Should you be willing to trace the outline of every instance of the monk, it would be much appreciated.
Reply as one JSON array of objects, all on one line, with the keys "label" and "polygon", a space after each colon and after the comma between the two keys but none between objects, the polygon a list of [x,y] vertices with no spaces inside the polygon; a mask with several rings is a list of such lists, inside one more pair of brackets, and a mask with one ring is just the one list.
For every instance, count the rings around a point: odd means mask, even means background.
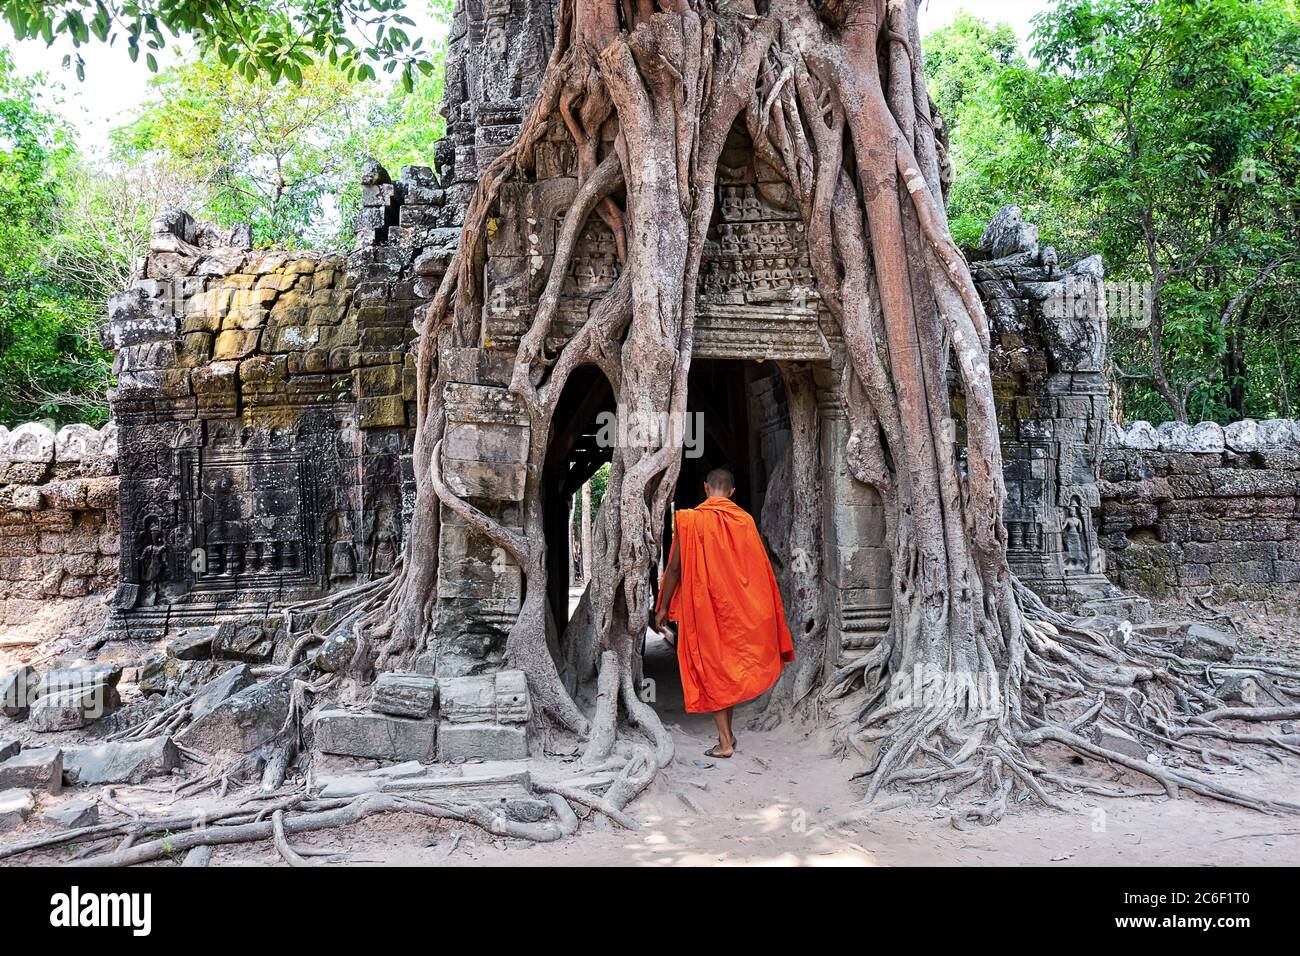
[{"label": "monk", "polygon": [[707,500],[697,508],[676,511],[674,522],[675,531],[668,564],[662,578],[654,628],[663,634],[668,619],[679,623],[677,650],[686,710],[693,713],[712,712],[718,731],[718,744],[705,752],[705,757],[730,758],[737,746],[731,725],[734,706],[758,696],[774,686],[784,665],[795,657],[774,572],[752,517],[729,499],[736,488],[733,474],[725,468],[714,468],[703,485]]}]

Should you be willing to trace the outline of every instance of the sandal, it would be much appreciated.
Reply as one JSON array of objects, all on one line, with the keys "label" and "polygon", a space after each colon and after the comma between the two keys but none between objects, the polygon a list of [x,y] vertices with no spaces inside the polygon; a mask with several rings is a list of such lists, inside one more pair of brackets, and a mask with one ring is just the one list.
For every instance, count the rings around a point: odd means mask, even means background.
[{"label": "sandal", "polygon": [[732,754],[723,755],[714,752],[722,745],[720,743],[715,745],[710,750],[705,752],[704,756],[725,759],[729,759],[738,749],[738,738],[733,732],[732,737]]}]

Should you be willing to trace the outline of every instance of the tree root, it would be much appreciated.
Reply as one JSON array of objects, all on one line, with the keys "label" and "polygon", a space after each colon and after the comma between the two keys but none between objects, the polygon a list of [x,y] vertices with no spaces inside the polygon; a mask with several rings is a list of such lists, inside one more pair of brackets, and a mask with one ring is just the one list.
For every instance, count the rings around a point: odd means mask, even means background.
[{"label": "tree root", "polygon": [[[856,710],[840,726],[841,747],[867,756],[869,784],[862,803],[889,799],[884,792],[930,788],[932,805],[948,804],[964,791],[978,787],[980,797],[951,815],[954,827],[994,823],[1005,815],[1012,795],[1060,810],[1052,791],[1118,797],[1141,795],[1133,790],[1111,788],[1056,772],[1028,758],[1029,751],[1046,743],[1057,743],[1085,758],[1121,767],[1157,783],[1164,795],[1174,799],[1184,791],[1266,813],[1299,813],[1300,804],[1255,796],[1199,775],[1196,770],[1212,773],[1221,765],[1251,768],[1238,754],[1194,743],[1194,737],[1203,736],[1260,748],[1265,754],[1296,753],[1293,743],[1276,734],[1238,732],[1219,726],[1222,721],[1269,722],[1297,717],[1295,707],[1225,707],[1211,692],[1209,662],[1178,658],[1188,677],[1172,678],[1165,657],[1134,642],[1116,648],[1086,623],[1047,608],[1035,597],[1024,593],[1026,645],[1022,672],[994,671],[978,675],[951,674],[938,669],[929,682],[907,686],[874,667],[875,651],[836,674],[822,690],[823,698],[883,699],[885,705]],[[1152,749],[1151,760],[1137,757],[1082,736],[1093,725],[1104,725],[1128,734]],[[974,675],[993,693],[976,711],[953,704],[961,695],[952,685]],[[1020,712],[1013,705],[1022,700],[1023,686],[1038,709]]]},{"label": "tree root", "polygon": [[[385,794],[368,794],[354,800],[325,802],[289,816],[287,807],[265,808],[250,819],[243,814],[183,832],[172,832],[163,838],[120,848],[110,853],[72,862],[76,866],[129,866],[184,854],[198,847],[209,847],[271,840],[280,854],[293,866],[312,865],[287,842],[291,835],[351,825],[376,814],[407,812],[435,818],[472,824],[498,836],[542,842],[560,839],[570,830],[572,811],[562,817],[559,825],[519,823],[481,805],[442,802]],[[0,854],[8,856],[38,848],[33,840],[19,848],[2,848]],[[45,846],[84,838],[75,831],[38,845]],[[155,821],[150,827],[151,833],[171,830],[166,821]],[[136,832],[129,835],[136,837],[144,834]]]}]

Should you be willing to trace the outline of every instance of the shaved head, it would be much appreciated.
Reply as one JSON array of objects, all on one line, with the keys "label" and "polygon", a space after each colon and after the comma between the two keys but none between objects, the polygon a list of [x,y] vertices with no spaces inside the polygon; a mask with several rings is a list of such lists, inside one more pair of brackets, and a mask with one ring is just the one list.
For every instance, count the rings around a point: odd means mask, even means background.
[{"label": "shaved head", "polygon": [[735,489],[735,479],[733,473],[727,468],[719,467],[711,470],[705,480],[707,490],[721,496],[729,496]]}]

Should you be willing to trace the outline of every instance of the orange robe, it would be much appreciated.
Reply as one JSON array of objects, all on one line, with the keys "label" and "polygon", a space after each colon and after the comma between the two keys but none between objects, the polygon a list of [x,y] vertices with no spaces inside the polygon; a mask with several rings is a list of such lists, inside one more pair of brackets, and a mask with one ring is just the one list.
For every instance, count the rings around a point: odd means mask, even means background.
[{"label": "orange robe", "polygon": [[767,691],[778,679],[784,662],[793,661],[794,652],[777,583],[752,516],[725,497],[709,497],[699,508],[678,510],[675,515],[675,544],[679,551],[681,579],[669,605],[669,619],[679,623],[678,658],[687,712],[713,712],[747,701]]}]

